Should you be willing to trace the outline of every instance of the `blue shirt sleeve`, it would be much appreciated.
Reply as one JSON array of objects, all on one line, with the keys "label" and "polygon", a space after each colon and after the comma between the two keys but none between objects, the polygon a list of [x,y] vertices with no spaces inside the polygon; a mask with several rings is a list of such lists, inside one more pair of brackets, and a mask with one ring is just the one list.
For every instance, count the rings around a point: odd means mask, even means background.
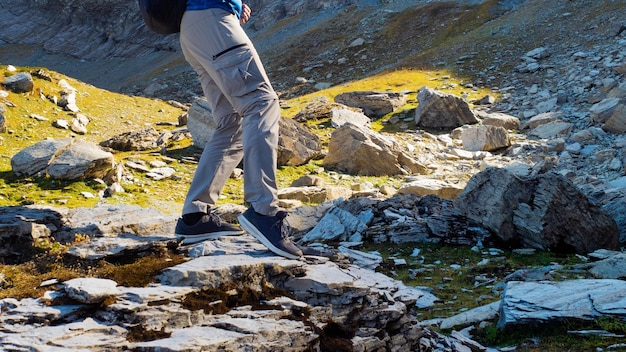
[{"label": "blue shirt sleeve", "polygon": [[218,8],[223,9],[229,12],[235,14],[240,19],[243,4],[241,0],[187,0],[186,10],[191,11],[199,10],[203,10],[211,8]]}]

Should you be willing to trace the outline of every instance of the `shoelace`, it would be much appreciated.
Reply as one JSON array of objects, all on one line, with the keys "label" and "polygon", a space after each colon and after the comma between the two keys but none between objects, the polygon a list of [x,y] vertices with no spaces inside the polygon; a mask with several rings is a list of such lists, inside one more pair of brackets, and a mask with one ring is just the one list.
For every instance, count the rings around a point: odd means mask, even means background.
[{"label": "shoelace", "polygon": [[222,219],[216,214],[212,212],[208,213],[210,214],[205,215],[203,221],[207,222],[211,221],[215,223],[217,227],[221,227],[222,223]]},{"label": "shoelace", "polygon": [[288,213],[284,211],[281,211],[277,212],[276,216],[278,220],[274,224],[273,226],[278,227],[282,239],[289,243],[289,238],[291,234],[291,229],[286,220],[285,219],[288,215]]}]

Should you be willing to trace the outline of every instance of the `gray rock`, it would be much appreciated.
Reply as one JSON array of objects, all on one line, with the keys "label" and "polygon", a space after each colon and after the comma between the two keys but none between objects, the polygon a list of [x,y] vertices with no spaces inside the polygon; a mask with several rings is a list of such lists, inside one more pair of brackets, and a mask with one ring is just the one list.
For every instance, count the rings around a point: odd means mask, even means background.
[{"label": "gray rock", "polygon": [[355,112],[360,112],[362,111],[359,109],[350,110],[352,109],[343,104],[339,104],[334,102],[330,102],[326,97],[320,97],[309,103],[300,111],[295,115],[293,119],[299,122],[315,121],[320,120],[327,119],[332,117],[332,111],[335,109],[341,109],[339,110],[347,109]]},{"label": "gray rock", "polygon": [[279,167],[286,166],[297,166],[306,164],[311,160],[318,157],[321,153],[322,145],[318,136],[311,132],[308,127],[295,121],[296,120],[281,117],[279,121],[279,136],[277,156],[277,164]]},{"label": "gray rock", "polygon": [[73,117],[71,121],[70,128],[75,133],[83,135],[87,133],[87,125],[89,124],[90,120],[86,115],[79,113]]},{"label": "gray rock", "polygon": [[94,278],[78,278],[66,281],[63,283],[65,291],[69,297],[82,303],[91,304],[97,304],[101,303],[108,298],[117,296],[120,292],[117,288],[117,283],[113,280]]},{"label": "gray rock", "polygon": [[507,329],[530,323],[537,324],[560,321],[573,320],[594,320],[600,316],[612,316],[623,320],[626,316],[626,282],[621,280],[599,279],[560,281],[556,282],[509,282],[504,290],[501,301],[500,316],[498,323],[499,328]]},{"label": "gray rock", "polygon": [[362,113],[355,112],[351,110],[347,109],[335,109],[337,108],[331,110],[331,123],[334,128],[338,128],[341,127],[347,123],[351,123],[355,125],[366,127],[370,125],[370,118]]},{"label": "gray rock", "polygon": [[323,187],[325,182],[324,183],[324,179],[318,176],[310,175],[305,175],[293,181],[290,187],[311,187],[309,186]]},{"label": "gray rock", "polygon": [[427,172],[427,168],[415,160],[409,155],[393,137],[376,133],[368,129],[350,124],[346,124],[332,133],[328,153],[324,160],[325,167],[359,175],[370,175],[374,176],[412,174],[416,173],[423,174]]},{"label": "gray rock", "polygon": [[371,118],[378,118],[396,110],[406,104],[406,95],[402,93],[379,92],[371,91],[360,91],[356,92],[349,92],[338,94],[335,98],[335,102],[349,106],[362,109],[363,113]]},{"label": "gray rock", "polygon": [[423,86],[418,92],[418,106],[415,113],[415,123],[419,126],[427,128],[444,129],[453,129],[468,124],[474,124],[478,122],[477,118],[470,108],[468,103],[461,99],[453,95],[438,91]]},{"label": "gray rock", "polygon": [[536,115],[532,117],[521,126],[522,129],[533,129],[538,127],[549,123],[561,121],[562,113],[548,112],[549,113],[544,113]]},{"label": "gray rock", "polygon": [[6,78],[3,84],[7,89],[12,91],[16,93],[24,93],[31,92],[34,88],[34,82],[32,77],[30,73],[24,72],[19,73],[15,74]]},{"label": "gray rock", "polygon": [[[6,131],[6,119],[3,113],[5,112],[3,111],[0,111],[0,133],[5,133]],[[0,110],[4,109],[2,108],[0,108]]]},{"label": "gray rock", "polygon": [[594,122],[599,123],[605,123],[611,116],[620,102],[620,98],[607,98],[593,105],[589,110],[592,118]]},{"label": "gray rock", "polygon": [[144,129],[136,131],[131,131],[120,134],[110,138],[100,143],[101,146],[113,149],[119,151],[141,151],[145,150],[156,149],[163,145],[158,143],[162,133],[151,127],[149,127]]},{"label": "gray rock", "polygon": [[620,243],[626,243],[626,199],[620,198],[619,197],[608,202],[602,206],[605,211],[614,218],[616,222],[620,232],[619,239]]},{"label": "gray rock", "polygon": [[463,190],[466,184],[455,184],[441,180],[423,177],[403,184],[397,192],[401,194],[414,194],[420,196],[428,195],[429,194],[448,199],[455,199]]},{"label": "gray rock", "polygon": [[521,124],[519,118],[508,114],[500,113],[494,112],[496,113],[477,113],[478,116],[480,116],[483,125],[488,125],[502,127],[508,130],[519,130]]},{"label": "gray rock", "polygon": [[526,53],[525,56],[526,57],[538,60],[543,59],[551,55],[548,49],[544,47],[540,47],[532,50]]},{"label": "gray rock", "polygon": [[439,326],[443,330],[466,326],[484,321],[490,321],[494,320],[498,317],[501,301],[497,301],[487,305],[468,310],[445,319],[443,319]]},{"label": "gray rock", "polygon": [[619,231],[615,222],[602,208],[593,204],[567,179],[555,173],[550,172],[536,176],[522,177],[504,169],[490,168],[471,177],[463,193],[456,200],[456,205],[465,215],[491,229],[500,241],[516,248],[532,248],[562,252],[570,252],[586,254],[600,248],[615,249],[619,246],[618,241]]},{"label": "gray rock", "polygon": [[12,171],[19,176],[32,176],[40,173],[46,169],[55,156],[69,149],[76,141],[70,137],[65,139],[53,140],[45,140],[24,149],[11,158]]},{"label": "gray rock", "polygon": [[18,262],[22,260],[22,256],[35,246],[36,243],[43,240],[49,240],[52,236],[54,231],[62,228],[62,214],[50,209],[40,209],[28,207],[16,206],[5,206],[0,208],[0,256],[8,263]]},{"label": "gray rock", "polygon": [[174,232],[175,225],[178,215],[176,214],[164,214],[154,209],[122,204],[123,205],[103,205],[92,208],[75,208],[67,210],[65,217],[65,224],[70,228],[72,233],[80,233],[89,235],[110,236],[116,236],[122,234],[130,234],[142,236],[171,236]]},{"label": "gray rock", "polygon": [[480,125],[478,126],[470,126],[462,130],[461,137],[464,150],[475,151],[494,151],[511,146],[510,138],[505,128],[503,127],[488,125]]},{"label": "gray rock", "polygon": [[344,187],[334,186],[326,186],[322,187],[316,186],[309,186],[305,187],[288,187],[279,189],[278,194],[279,199],[285,199],[298,200],[307,203],[321,203],[342,198],[350,198],[354,194],[352,190]]},{"label": "gray rock", "polygon": [[194,100],[188,112],[187,124],[187,128],[192,135],[193,145],[204,150],[204,147],[213,134],[217,127],[217,123],[213,117],[211,110],[205,97]]},{"label": "gray rock", "polygon": [[574,125],[568,122],[560,121],[554,121],[539,126],[530,131],[529,134],[536,137],[544,139],[554,138],[568,134],[572,130]]},{"label": "gray rock", "polygon": [[626,254],[622,253],[618,253],[607,258],[591,263],[587,265],[579,265],[582,267],[587,267],[588,269],[595,277],[603,279],[626,279]]},{"label": "gray rock", "polygon": [[324,241],[353,241],[349,238],[356,235],[360,237],[367,227],[367,222],[363,221],[349,212],[337,207],[334,207],[329,210],[314,228],[302,237],[301,241],[307,242]]},{"label": "gray rock", "polygon": [[89,142],[78,141],[51,160],[46,170],[50,176],[56,179],[69,180],[73,180],[93,178],[102,178],[112,168],[114,161],[113,155],[100,149],[96,144]]},{"label": "gray rock", "polygon": [[615,109],[604,125],[601,128],[606,131],[617,134],[622,134],[626,133],[626,102],[619,104]]},{"label": "gray rock", "polygon": [[67,254],[81,260],[94,261],[102,259],[120,259],[124,257],[132,256],[136,257],[144,255],[152,250],[158,250],[169,243],[176,242],[176,238],[172,235],[165,235],[161,236],[151,235],[139,235],[121,234],[113,237],[97,237],[92,239],[86,243],[73,246],[67,252]]}]

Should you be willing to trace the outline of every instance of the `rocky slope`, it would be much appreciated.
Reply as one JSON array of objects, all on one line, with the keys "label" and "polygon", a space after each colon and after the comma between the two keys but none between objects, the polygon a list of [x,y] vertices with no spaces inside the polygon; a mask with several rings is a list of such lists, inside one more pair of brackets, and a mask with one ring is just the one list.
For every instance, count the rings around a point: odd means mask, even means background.
[{"label": "rocky slope", "polygon": [[[500,101],[478,110],[507,113],[522,121],[520,131],[512,131],[514,144],[504,151],[474,159],[477,154],[451,156],[457,144],[453,133],[427,134],[422,131],[408,131],[397,136],[405,141],[428,144],[431,148],[425,158],[436,170],[436,178],[469,176],[488,165],[512,165],[522,161],[537,174],[551,169],[566,177],[615,219],[620,229],[622,245],[626,231],[624,132],[606,127],[611,118],[622,122],[625,91],[626,34],[624,30],[626,11],[622,1],[581,1],[558,3],[537,0],[469,2],[373,1],[282,2],[250,2],[259,16],[248,26],[263,55],[277,88],[287,97],[313,91],[320,81],[335,84],[364,77],[394,67],[449,67],[454,74],[464,77],[466,88],[488,87],[501,96]],[[0,22],[3,26],[0,63],[49,67],[104,87],[188,102],[198,91],[194,75],[181,60],[175,37],[157,37],[142,28],[131,3],[112,1],[64,1],[53,3],[31,0],[18,3],[0,0]],[[162,326],[143,318],[157,307],[179,309],[178,301],[189,292],[175,293],[165,298],[142,292],[147,298],[139,304],[134,293],[123,288],[111,293],[129,305],[140,305],[136,318],[155,331]],[[16,346],[27,345],[38,337],[19,330],[20,319],[40,320],[55,325],[73,318],[56,312],[44,317],[20,312],[41,309],[41,303],[9,301],[2,308],[12,311],[17,329],[2,338],[25,337]],[[190,316],[191,323],[250,334],[256,327],[243,328],[232,322],[241,312],[236,311],[210,321],[200,319],[185,309],[179,311]],[[386,291],[366,291],[368,302],[387,307],[416,303],[409,297],[388,297],[399,292],[391,284]],[[362,329],[354,339],[376,335],[395,340],[413,335],[411,331],[395,335],[394,322],[405,320],[404,311],[386,310],[397,319],[377,330]],[[126,318],[127,307],[121,304],[102,308],[98,297],[71,309],[96,309],[99,315],[113,320]],[[101,328],[89,322],[87,326],[67,326],[70,330],[86,332],[85,336],[99,336]],[[62,327],[50,334],[52,343],[69,344],[73,342]],[[250,243],[253,260],[231,270],[259,269],[255,258],[261,250]],[[207,275],[188,266],[170,271],[174,275]],[[272,302],[286,315],[293,319],[294,304]],[[156,348],[148,340],[128,345],[124,340],[120,348]],[[513,303],[535,286],[509,290]],[[59,285],[62,300],[71,294],[75,283]],[[401,206],[389,215],[389,209],[380,210],[386,216],[406,218]],[[294,327],[307,332],[306,338],[315,339],[319,332],[306,329],[304,322]],[[553,274],[551,267],[539,273],[540,281]],[[535,302],[549,311],[554,300]],[[530,276],[526,271],[509,280],[522,281]],[[432,336],[431,342],[451,343],[441,336]],[[343,287],[361,287],[362,283],[355,279]],[[419,327],[417,341],[428,335],[426,330]],[[496,260],[497,254],[485,251],[486,260]],[[120,325],[127,329],[137,321],[121,321]],[[521,314],[519,319],[532,321],[538,317]],[[326,319],[325,312],[316,311],[315,319]],[[197,248],[205,254],[223,249]],[[275,284],[286,284],[279,272]],[[127,336],[125,330],[116,330],[114,336]],[[263,330],[263,334],[272,343],[271,331]],[[318,263],[305,267],[314,274]],[[308,83],[296,83],[296,77],[305,77]],[[623,314],[623,304],[618,303],[617,315]],[[281,263],[278,267],[291,269],[291,263]],[[494,283],[497,279],[484,276],[485,282]],[[510,300],[502,314],[514,306]],[[586,283],[596,288],[606,283]],[[494,284],[493,296],[501,293]],[[507,313],[504,321],[518,313]],[[537,290],[541,299],[546,291]],[[145,68],[139,75],[137,67]]]}]

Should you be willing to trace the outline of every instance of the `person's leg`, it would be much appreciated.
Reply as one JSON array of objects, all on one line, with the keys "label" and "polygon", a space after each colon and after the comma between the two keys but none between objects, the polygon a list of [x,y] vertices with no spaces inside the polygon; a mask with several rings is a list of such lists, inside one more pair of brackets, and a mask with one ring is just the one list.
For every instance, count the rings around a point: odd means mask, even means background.
[{"label": "person's leg", "polygon": [[223,222],[218,216],[211,212],[211,207],[216,204],[219,194],[236,166],[241,162],[243,155],[241,116],[235,110],[216,84],[212,76],[210,64],[206,63],[206,54],[215,43],[205,41],[197,45],[193,37],[185,34],[194,33],[193,27],[197,25],[195,16],[183,20],[183,31],[181,35],[181,46],[186,59],[199,76],[202,89],[210,107],[217,126],[212,136],[205,146],[192,180],[183,206],[182,217],[178,222],[176,228],[176,234],[184,238],[184,242],[191,243],[223,235],[238,234],[243,232],[240,228]]},{"label": "person's leg", "polygon": [[[244,228],[278,254],[293,258],[300,257],[302,253],[285,235],[286,224],[282,224],[286,213],[279,210],[276,181],[276,167],[280,111],[278,98],[271,85],[255,49],[234,15],[218,9],[210,9],[202,11],[189,11],[185,15],[181,29],[181,45],[188,60],[201,74],[201,81],[211,82],[211,87],[203,82],[203,88],[208,96],[216,96],[207,90],[217,89],[230,104],[229,112],[236,111],[241,117],[241,135],[239,141],[243,140],[244,180],[244,199],[251,204],[248,219],[240,217],[240,222]],[[218,117],[228,115],[221,109],[227,104],[220,104],[216,100],[213,114]],[[208,187],[223,187],[219,180],[213,179]],[[222,157],[225,150],[221,149]]]},{"label": "person's leg", "polygon": [[[214,117],[232,124],[236,118],[223,116],[237,114],[243,117],[242,125],[244,169],[244,199],[254,206],[257,211],[265,215],[274,215],[278,210],[276,184],[276,152],[278,140],[278,121],[280,117],[280,110],[277,97],[254,48],[235,16],[217,8],[201,11],[188,11],[183,19],[180,41],[186,58],[199,75],[203,89],[213,109]],[[202,211],[203,203],[210,203],[223,186],[226,179],[211,177],[217,171],[209,170],[210,175],[203,174],[202,179],[195,177],[191,187],[190,198],[185,204],[183,212]],[[214,164],[228,153],[234,154],[223,163],[235,160],[234,156],[241,157],[240,152],[236,153],[228,145],[236,142],[236,147],[241,148],[241,135],[237,141],[230,138],[235,131],[231,129],[232,125],[216,133],[204,152],[196,174],[203,168],[202,159],[209,160]],[[199,198],[207,189],[210,196]],[[232,171],[222,168],[218,170]]]}]

